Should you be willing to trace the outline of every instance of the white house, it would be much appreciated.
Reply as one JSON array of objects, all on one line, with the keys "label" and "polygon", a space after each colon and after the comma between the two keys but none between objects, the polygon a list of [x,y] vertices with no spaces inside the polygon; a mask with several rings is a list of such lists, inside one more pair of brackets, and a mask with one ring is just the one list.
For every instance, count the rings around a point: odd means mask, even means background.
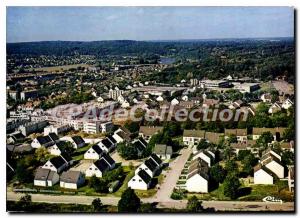
[{"label": "white house", "polygon": [[197,158],[201,158],[203,160],[207,163],[209,167],[211,166],[215,158],[215,154],[212,152],[208,150],[202,150],[204,151],[200,151],[196,153],[195,153],[192,159],[192,160],[196,160]]},{"label": "white house", "polygon": [[159,167],[152,159],[148,159],[136,169],[135,173],[136,175],[139,171],[144,170],[152,179],[155,176],[157,171],[158,171]]},{"label": "white house", "polygon": [[102,155],[105,152],[97,145],[93,145],[92,147],[87,150],[84,154],[84,159],[91,159],[96,160],[100,159]]},{"label": "white house", "polygon": [[179,103],[179,102],[175,97],[172,101],[171,99],[171,105],[178,105]]},{"label": "white house", "polygon": [[86,177],[91,177],[95,175],[97,177],[102,177],[104,172],[109,170],[109,168],[110,168],[108,164],[105,160],[101,158],[102,159],[98,160],[89,166],[89,168],[85,171]]},{"label": "white house", "polygon": [[84,184],[85,180],[85,179],[82,173],[78,171],[66,171],[68,172],[63,172],[60,178],[60,186],[61,188],[72,189],[77,189],[82,185]]},{"label": "white house", "polygon": [[115,145],[112,141],[107,138],[106,138],[102,140],[98,143],[98,146],[104,151],[108,153],[109,152],[115,147]]},{"label": "white house", "polygon": [[184,97],[183,95],[181,99],[184,101],[188,101],[188,99],[189,99],[187,95],[184,95]]},{"label": "white house", "polygon": [[284,178],[284,168],[280,162],[281,161],[272,155],[268,155],[268,157],[264,157],[264,159],[261,159],[260,163],[270,170],[271,171],[279,178],[281,179]]},{"label": "white house", "polygon": [[39,136],[34,139],[31,144],[31,147],[35,148],[39,148],[43,146],[44,147],[48,147],[52,145],[59,140],[58,136],[54,133],[50,133],[46,136]]},{"label": "white house", "polygon": [[147,146],[147,142],[142,138],[138,138],[140,139],[136,139],[132,141],[133,146],[134,145],[138,152],[138,156],[141,156],[145,150]]},{"label": "white house", "polygon": [[167,159],[171,159],[173,152],[173,150],[171,146],[167,146],[166,144],[156,144],[154,148],[154,152],[159,158],[163,160]]},{"label": "white house", "polygon": [[60,141],[58,142],[57,142],[51,146],[47,148],[48,152],[52,155],[57,156],[61,155],[64,151],[64,142]]},{"label": "white house", "polygon": [[183,137],[183,142],[184,144],[189,146],[190,147],[191,147],[198,144],[201,140],[202,139],[204,139],[205,133],[205,131],[201,130],[184,130]]},{"label": "white house", "polygon": [[72,136],[69,140],[72,144],[75,149],[81,148],[81,147],[85,146],[85,142],[81,136]]},{"label": "white house", "polygon": [[186,182],[186,189],[188,192],[207,193],[208,193],[209,183],[209,178],[207,173],[203,172],[201,172],[201,169],[197,169],[199,170],[196,170],[190,174],[188,174]]},{"label": "white house", "polygon": [[162,96],[158,96],[156,99],[156,101],[161,102],[164,100]]},{"label": "white house", "polygon": [[254,184],[274,184],[274,174],[269,170],[261,165],[261,163],[254,168]]},{"label": "white house", "polygon": [[59,180],[59,175],[54,171],[52,171],[48,169],[38,168],[35,174],[34,181],[34,185],[37,186],[50,187],[56,184]]},{"label": "white house", "polygon": [[151,178],[144,170],[140,170],[128,183],[128,187],[132,188],[130,189],[144,190],[148,190],[150,186],[151,182]]},{"label": "white house", "polygon": [[120,127],[120,128],[115,131],[112,137],[115,139],[116,143],[120,143],[126,141],[128,142],[131,141],[130,135],[132,134],[125,128]]},{"label": "white house", "polygon": [[265,103],[271,103],[272,99],[272,98],[271,94],[266,93],[261,96],[261,100]]},{"label": "white house", "polygon": [[281,111],[281,106],[276,102],[274,103],[270,106],[270,107],[268,111],[269,114],[273,114],[278,112]]},{"label": "white house", "polygon": [[42,168],[52,170],[50,171],[54,171],[58,173],[59,173],[68,167],[72,162],[72,160],[68,157],[65,156],[67,155],[59,155],[61,156],[57,156],[50,159],[42,166]]},{"label": "white house", "polygon": [[293,106],[294,103],[289,99],[286,99],[282,104],[282,108],[286,109],[286,110]]}]

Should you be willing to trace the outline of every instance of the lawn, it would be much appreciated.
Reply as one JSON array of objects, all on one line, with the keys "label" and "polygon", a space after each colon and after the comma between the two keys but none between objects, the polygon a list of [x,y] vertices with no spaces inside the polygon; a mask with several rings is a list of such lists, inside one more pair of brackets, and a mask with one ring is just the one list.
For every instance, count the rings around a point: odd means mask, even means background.
[{"label": "lawn", "polygon": [[[288,191],[288,187],[286,181],[279,181],[281,182],[274,184],[276,185],[256,185],[252,184],[247,186],[241,186],[240,191],[240,196],[239,198],[235,200],[242,201],[262,201],[263,198],[267,196],[272,196],[277,197],[283,200],[284,201],[293,201],[293,194]],[[223,191],[223,185],[221,184],[218,188],[210,192],[211,193],[202,194],[194,193],[196,194],[191,193],[187,194],[187,197],[190,197],[194,195],[198,197],[199,199],[204,200],[230,200],[228,197],[224,196]]]}]

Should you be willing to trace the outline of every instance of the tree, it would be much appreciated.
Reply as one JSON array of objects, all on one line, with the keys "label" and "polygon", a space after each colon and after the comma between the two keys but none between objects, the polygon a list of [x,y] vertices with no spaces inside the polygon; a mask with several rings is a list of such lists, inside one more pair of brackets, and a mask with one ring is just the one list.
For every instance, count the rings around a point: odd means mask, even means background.
[{"label": "tree", "polygon": [[188,198],[187,209],[188,211],[193,212],[200,212],[204,210],[202,205],[202,201],[199,201],[196,196],[193,195],[189,200]]},{"label": "tree", "polygon": [[140,124],[138,123],[140,122],[137,122],[127,121],[124,126],[126,128],[131,132],[133,133],[139,131]]},{"label": "tree", "polygon": [[24,163],[23,162],[25,161],[20,161],[22,162],[18,162],[16,168],[15,173],[17,180],[21,182],[22,183],[28,183],[32,181],[33,174],[32,170],[28,169]]},{"label": "tree", "polygon": [[253,167],[256,165],[258,160],[257,159],[251,152],[250,154],[249,154],[242,160],[243,168],[243,173],[244,171],[247,175],[251,175],[253,171]]},{"label": "tree", "polygon": [[224,194],[225,196],[230,198],[231,199],[236,199],[238,196],[238,190],[240,186],[239,178],[235,175],[237,174],[229,174],[225,179],[223,185],[224,183]]},{"label": "tree", "polygon": [[197,150],[206,149],[208,148],[210,144],[204,139],[201,139],[197,146]]},{"label": "tree", "polygon": [[41,163],[46,161],[48,158],[50,154],[49,153],[46,147],[42,146],[43,147],[38,148],[35,150],[35,154],[34,155],[37,161],[41,162]]},{"label": "tree", "polygon": [[236,162],[233,160],[230,160],[226,161],[225,166],[225,170],[227,171],[227,175],[228,174],[236,173],[238,171],[238,167]]},{"label": "tree", "polygon": [[137,212],[139,209],[141,205],[141,201],[140,200],[133,190],[130,188],[128,188],[122,193],[121,198],[118,203],[118,211],[121,212]]},{"label": "tree", "polygon": [[93,210],[97,212],[101,211],[103,206],[102,202],[101,202],[100,198],[97,198],[92,201]]},{"label": "tree", "polygon": [[265,148],[268,146],[268,143],[271,143],[273,140],[274,139],[272,133],[270,132],[263,132],[259,138],[258,137],[257,144]]},{"label": "tree", "polygon": [[224,181],[226,174],[225,170],[218,164],[215,164],[215,165],[211,167],[210,171],[210,175],[213,180],[218,183],[222,183]]},{"label": "tree", "polygon": [[89,187],[94,189],[96,192],[103,193],[107,193],[108,189],[107,190],[107,185],[108,185],[106,181],[102,178],[98,178],[94,175],[95,176],[92,176],[89,182]]},{"label": "tree", "polygon": [[117,146],[117,150],[121,157],[122,157],[127,160],[137,159],[138,157],[138,151],[136,147],[132,144],[131,143],[127,143],[127,145],[124,141],[124,143],[119,143]]}]

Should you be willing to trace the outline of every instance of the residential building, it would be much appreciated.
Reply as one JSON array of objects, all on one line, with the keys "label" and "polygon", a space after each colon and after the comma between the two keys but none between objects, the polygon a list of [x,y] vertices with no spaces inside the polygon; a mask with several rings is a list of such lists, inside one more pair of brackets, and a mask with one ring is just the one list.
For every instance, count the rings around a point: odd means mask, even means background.
[{"label": "residential building", "polygon": [[86,171],[85,173],[87,177],[93,177],[91,176],[102,177],[104,173],[104,172],[108,171],[110,167],[109,166],[107,162],[102,158],[98,160],[97,159],[94,163],[93,162],[90,166]]},{"label": "residential building", "polygon": [[58,135],[68,131],[72,128],[69,125],[65,124],[63,125],[51,125],[47,127],[44,128],[44,134],[45,136],[49,134],[50,133],[54,133]]},{"label": "residential building", "polygon": [[77,189],[84,184],[85,180],[85,179],[82,173],[78,171],[66,171],[68,172],[63,172],[60,178],[60,186],[61,188],[70,189]]},{"label": "residential building", "polygon": [[38,168],[35,174],[34,181],[34,185],[37,186],[47,187],[51,187],[57,183],[58,183],[59,179],[59,175],[54,171],[49,170],[51,169]]},{"label": "residential building", "polygon": [[171,159],[173,152],[173,150],[171,146],[167,146],[166,144],[156,144],[154,148],[154,152],[159,158],[163,160],[170,159]]},{"label": "residential building", "polygon": [[257,140],[262,134],[262,133],[266,132],[270,132],[273,136],[274,137],[274,141],[280,141],[283,136],[283,134],[286,129],[286,128],[281,127],[277,127],[275,128],[253,128],[252,135],[253,133],[253,140]]},{"label": "residential building", "polygon": [[183,137],[183,141],[184,145],[189,145],[187,146],[191,147],[198,144],[202,138],[203,139],[204,139],[205,133],[205,131],[201,130],[184,130]]},{"label": "residential building", "polygon": [[285,100],[282,104],[282,108],[286,109],[287,110],[295,104],[293,103],[289,98]]},{"label": "residential building", "polygon": [[44,127],[47,126],[47,122],[45,121],[41,121],[37,122],[32,122],[26,123],[22,125],[19,126],[19,129],[24,136],[27,136],[33,133],[34,133],[38,132],[43,131]]},{"label": "residential building", "polygon": [[203,88],[226,88],[230,86],[230,85],[229,81],[223,80],[201,80],[200,83],[200,87]]},{"label": "residential building", "polygon": [[84,159],[91,159],[96,160],[100,159],[104,152],[100,147],[99,145],[94,145],[86,151],[84,155]]},{"label": "residential building", "polygon": [[144,190],[148,190],[150,187],[152,178],[144,171],[146,170],[140,170],[139,172],[135,174],[135,175],[128,183],[128,187],[132,188],[130,189]]},{"label": "residential building", "polygon": [[196,160],[196,159],[200,158],[205,161],[208,165],[210,168],[213,163],[215,158],[215,154],[212,151],[208,150],[201,150],[203,151],[199,151],[194,154],[192,160]]},{"label": "residential building", "polygon": [[73,160],[65,154],[62,155],[58,156],[57,156],[50,159],[42,166],[42,168],[52,170],[50,171],[54,171],[58,173],[62,172],[65,169],[70,165],[72,164]]},{"label": "residential building", "polygon": [[294,192],[294,183],[295,175],[294,166],[290,166],[289,168],[288,175],[288,181],[289,191]]},{"label": "residential building", "polygon": [[208,173],[209,167],[207,163],[208,162],[206,162],[200,158],[195,158],[191,163],[189,167],[187,176],[186,181],[186,189],[188,192],[207,193],[208,193],[209,189],[209,177]]},{"label": "residential building", "polygon": [[140,126],[139,132],[139,136],[140,136],[148,142],[149,142],[152,136],[163,130],[163,127],[159,126]]},{"label": "residential building", "polygon": [[247,140],[247,130],[246,128],[244,129],[225,129],[225,139],[227,139],[231,136],[235,136],[236,137],[238,142],[248,141]]},{"label": "residential building", "polygon": [[39,136],[34,139],[31,143],[31,147],[35,148],[46,147],[52,146],[54,144],[59,140],[58,136],[54,133],[50,133],[49,135],[45,136]]}]

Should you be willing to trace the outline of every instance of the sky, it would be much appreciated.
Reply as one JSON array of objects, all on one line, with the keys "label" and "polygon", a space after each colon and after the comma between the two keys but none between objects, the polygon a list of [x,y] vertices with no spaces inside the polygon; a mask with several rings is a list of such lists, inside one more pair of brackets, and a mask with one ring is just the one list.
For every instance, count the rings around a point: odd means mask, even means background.
[{"label": "sky", "polygon": [[294,33],[294,9],[291,7],[7,7],[7,42],[48,41],[60,40],[77,41],[118,40],[170,40],[193,39],[248,38],[283,37],[293,37]]}]

